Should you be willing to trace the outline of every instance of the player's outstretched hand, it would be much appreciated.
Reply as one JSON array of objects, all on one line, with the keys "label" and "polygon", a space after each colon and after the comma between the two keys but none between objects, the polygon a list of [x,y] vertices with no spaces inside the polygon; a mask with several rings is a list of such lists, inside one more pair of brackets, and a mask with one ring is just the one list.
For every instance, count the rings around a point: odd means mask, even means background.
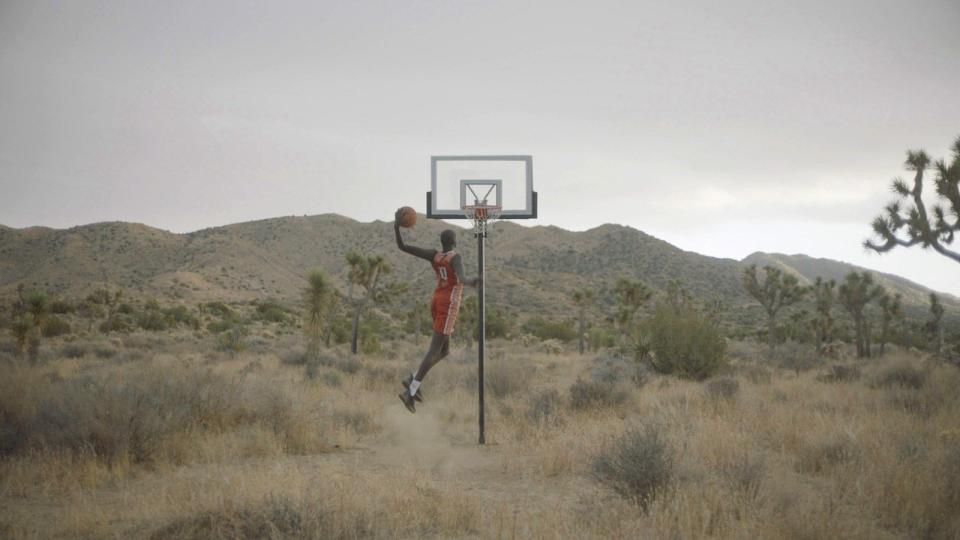
[{"label": "player's outstretched hand", "polygon": [[394,221],[394,228],[397,229],[401,226],[399,224],[400,222],[400,214],[401,210],[399,209],[395,212]]}]

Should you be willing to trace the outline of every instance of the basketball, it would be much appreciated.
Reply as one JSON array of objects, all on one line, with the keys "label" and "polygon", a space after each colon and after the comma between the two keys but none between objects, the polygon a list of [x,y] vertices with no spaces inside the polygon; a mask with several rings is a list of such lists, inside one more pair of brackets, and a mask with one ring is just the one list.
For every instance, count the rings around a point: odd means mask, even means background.
[{"label": "basketball", "polygon": [[417,219],[417,215],[415,210],[407,205],[398,209],[398,220],[400,227],[409,228],[414,226]]}]

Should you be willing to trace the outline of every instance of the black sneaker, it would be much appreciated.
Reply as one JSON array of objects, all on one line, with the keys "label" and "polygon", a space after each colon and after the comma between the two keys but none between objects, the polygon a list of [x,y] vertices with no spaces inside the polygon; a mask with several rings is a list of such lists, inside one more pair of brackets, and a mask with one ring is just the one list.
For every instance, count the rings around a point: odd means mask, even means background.
[{"label": "black sneaker", "polygon": [[414,399],[410,396],[409,391],[405,390],[406,391],[401,392],[398,396],[408,410],[412,413],[416,412],[415,408]]},{"label": "black sneaker", "polygon": [[[404,380],[402,382],[403,387],[409,392],[409,388],[412,380],[413,380],[413,375],[411,374]],[[422,389],[418,388],[417,393],[413,397],[414,400],[418,402],[423,402],[422,395]]]}]

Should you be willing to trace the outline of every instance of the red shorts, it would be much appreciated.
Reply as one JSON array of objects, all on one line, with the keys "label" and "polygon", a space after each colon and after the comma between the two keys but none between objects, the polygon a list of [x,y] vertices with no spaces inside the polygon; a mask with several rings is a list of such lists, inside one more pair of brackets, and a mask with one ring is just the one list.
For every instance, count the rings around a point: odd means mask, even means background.
[{"label": "red shorts", "polygon": [[435,289],[431,304],[431,311],[433,322],[433,331],[448,336],[453,334],[461,302],[463,285],[459,284],[449,289]]}]

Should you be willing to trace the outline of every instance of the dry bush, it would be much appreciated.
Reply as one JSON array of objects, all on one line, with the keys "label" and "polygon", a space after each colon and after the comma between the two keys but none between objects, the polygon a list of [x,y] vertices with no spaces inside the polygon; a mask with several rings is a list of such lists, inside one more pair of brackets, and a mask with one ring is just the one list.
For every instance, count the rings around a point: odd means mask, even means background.
[{"label": "dry bush", "polygon": [[876,385],[883,387],[896,387],[916,390],[922,388],[926,382],[926,373],[908,364],[900,364],[888,368],[882,371],[876,380]]},{"label": "dry bush", "polygon": [[773,377],[772,371],[768,367],[756,364],[743,364],[737,366],[736,370],[737,374],[741,375],[753,384],[770,384]]},{"label": "dry bush", "polygon": [[715,401],[731,401],[735,399],[739,391],[739,383],[737,379],[730,377],[721,377],[709,380],[704,385],[704,392],[708,399]]},{"label": "dry bush", "polygon": [[812,345],[792,341],[788,341],[778,346],[775,354],[778,359],[778,363],[781,368],[793,371],[798,375],[802,372],[812,369],[822,364],[822,360],[817,354]]},{"label": "dry bush", "polygon": [[579,378],[570,388],[571,407],[575,410],[582,410],[596,408],[612,407],[621,405],[627,400],[628,394],[616,384],[602,381],[586,381]]},{"label": "dry bush", "polygon": [[[484,375],[486,387],[496,398],[503,398],[515,393],[528,391],[535,369],[527,357],[515,357],[510,359],[504,358],[495,358],[487,364]],[[471,387],[476,387],[475,378]]]},{"label": "dry bush", "polygon": [[838,433],[830,436],[824,440],[807,442],[801,447],[797,464],[797,470],[806,473],[819,474],[829,472],[838,465],[856,460],[860,457],[860,448],[849,434]]},{"label": "dry bush", "polygon": [[653,500],[667,489],[673,476],[673,457],[665,441],[660,428],[652,424],[627,432],[594,459],[592,472],[595,479],[608,486],[622,496],[636,503],[646,512]]},{"label": "dry bush", "polygon": [[861,376],[861,372],[859,368],[851,365],[836,364],[829,366],[827,372],[818,376],[817,379],[822,382],[834,383],[853,382],[859,380]]},{"label": "dry bush", "polygon": [[3,427],[0,432],[14,434],[13,445],[7,436],[4,448],[7,452],[21,452],[33,448],[91,453],[106,463],[130,462],[149,463],[184,451],[175,447],[175,442],[187,434],[199,431],[221,432],[239,426],[257,424],[267,427],[287,446],[300,450],[313,446],[291,399],[274,385],[265,380],[251,377],[233,379],[207,370],[171,365],[103,376],[85,376],[62,380],[38,379],[35,373],[20,371],[11,383],[30,387],[30,392],[5,392],[1,403]]},{"label": "dry bush", "polygon": [[549,389],[533,395],[529,401],[528,408],[526,415],[531,422],[538,425],[555,425],[560,423],[561,417],[559,416],[562,405],[562,401],[559,392],[555,389]]},{"label": "dry bush", "polygon": [[746,451],[726,467],[723,472],[725,477],[733,490],[744,494],[748,499],[753,500],[758,497],[765,470],[765,461],[762,455]]},{"label": "dry bush", "polygon": [[149,537],[153,540],[176,539],[260,539],[305,538],[316,539],[339,538],[366,538],[375,536],[372,519],[360,513],[352,515],[339,515],[321,500],[310,504],[296,503],[286,498],[272,497],[259,504],[216,511],[209,511],[177,520],[156,531]]}]

